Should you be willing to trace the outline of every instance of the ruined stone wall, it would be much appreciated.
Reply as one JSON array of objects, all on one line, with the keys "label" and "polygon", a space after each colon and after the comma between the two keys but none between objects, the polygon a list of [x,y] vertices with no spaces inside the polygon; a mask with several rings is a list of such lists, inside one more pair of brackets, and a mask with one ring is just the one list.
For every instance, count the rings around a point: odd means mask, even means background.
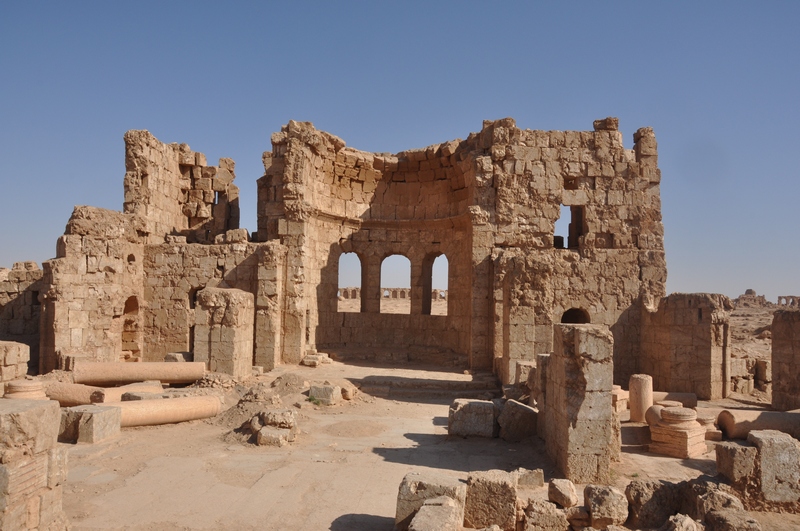
[{"label": "ruined stone wall", "polygon": [[39,327],[41,308],[39,297],[42,287],[41,279],[43,272],[34,261],[13,263],[12,269],[0,268],[0,340],[20,342],[26,344],[30,349],[30,370],[38,371],[39,349]]},{"label": "ruined stone wall", "polygon": [[[492,347],[495,367],[507,383],[512,379],[516,360],[534,361],[536,354],[552,351],[552,327],[570,309],[578,310],[589,322],[609,326],[614,334],[615,381],[625,381],[636,369],[639,334],[638,308],[642,295],[664,296],[666,276],[655,136],[650,128],[639,129],[634,136],[634,150],[625,150],[614,119],[597,121],[593,132],[519,130],[511,119],[485,123],[476,143],[486,154],[476,154],[476,185],[473,212],[473,358],[485,359],[480,338],[474,336],[486,326],[486,299],[492,298]],[[553,233],[562,205],[572,209],[572,224],[563,249],[558,247]],[[492,280],[492,292],[488,291],[487,277]]]},{"label": "ruined stone wall", "polygon": [[772,405],[775,409],[783,411],[800,409],[800,376],[797,369],[800,365],[800,310],[777,310],[774,315],[771,329],[772,333],[772,374],[773,382]]},{"label": "ruined stone wall", "polygon": [[[469,279],[467,193],[464,177],[455,167],[458,142],[392,155],[367,153],[347,148],[340,139],[314,129],[310,124],[292,122],[273,137],[273,151],[264,155],[266,175],[259,182],[259,239],[279,239],[290,248],[288,260],[292,276],[301,279],[296,292],[286,294],[297,301],[297,326],[302,326],[304,313],[308,332],[304,348],[350,346],[438,347],[466,354],[468,342],[468,282],[449,286],[448,299],[460,304],[448,303],[448,318],[430,316],[430,277],[433,260],[440,254],[447,255],[451,278]],[[403,255],[411,261],[411,317],[380,313],[380,267],[383,259],[394,254]],[[339,256],[346,251],[359,255],[362,269],[362,313],[346,315],[337,311],[338,271]],[[416,337],[410,330],[421,331]]]},{"label": "ruined stone wall", "polygon": [[197,301],[195,312],[194,344],[193,346],[194,360],[205,362],[210,371],[229,374],[236,378],[244,378],[251,375],[253,363],[254,312],[254,297],[252,293],[234,289],[206,288],[197,293]]},{"label": "ruined stone wall", "polygon": [[88,357],[98,361],[117,361],[141,356],[142,345],[140,305],[143,301],[142,266],[144,247],[141,241],[142,220],[137,216],[86,206],[75,207],[63,236],[58,239],[56,258],[43,263],[43,306],[41,320],[40,359],[40,372],[44,373],[59,367],[64,367],[69,357]]},{"label": "ruined stone wall", "polygon": [[[666,267],[664,259],[656,143],[652,130],[644,127],[634,135],[634,150],[625,150],[615,119],[599,120],[591,132],[532,131],[518,129],[512,119],[484,123],[483,130],[467,138],[394,155],[366,153],[344,147],[344,142],[305,123],[291,122],[273,137],[273,151],[264,154],[265,174],[259,181],[259,240],[280,239],[289,249],[289,276],[295,279],[298,327],[305,320],[310,329],[304,347],[344,345],[376,346],[373,330],[379,330],[379,337],[400,346],[419,346],[413,331],[433,329],[438,340],[452,332],[458,344],[435,342],[430,346],[450,348],[466,355],[472,368],[495,368],[507,382],[514,376],[516,363],[552,350],[552,327],[569,310],[579,311],[590,322],[610,326],[615,337],[615,379],[622,381],[637,370],[641,297],[665,295]],[[434,319],[404,323],[394,315],[380,315],[380,263],[387,256],[400,253],[411,260],[411,315],[429,314],[428,268],[437,254],[446,254],[450,267],[448,314],[442,329]],[[344,316],[336,314],[338,258],[342,252],[356,252],[362,265],[361,314]],[[553,235],[562,205],[570,207],[574,218],[564,249]]]},{"label": "ruined stone wall", "polygon": [[653,388],[657,391],[690,392],[705,400],[727,397],[730,375],[730,334],[729,319],[733,304],[727,296],[716,294],[686,294],[676,293],[660,300],[657,308],[643,308],[642,315],[641,356],[639,363],[640,372],[653,376]]},{"label": "ruined stone wall", "polygon": [[219,166],[208,166],[204,154],[192,151],[187,144],[164,144],[147,131],[132,130],[125,134],[126,162],[124,213],[139,214],[144,221],[145,243],[154,244],[163,243],[165,235],[185,235],[188,242],[202,242],[213,243],[216,236],[230,229],[239,229],[239,191],[234,183],[234,161],[226,158],[220,159]]},{"label": "ruined stone wall", "polygon": [[193,350],[197,292],[205,288],[220,287],[236,289],[253,294],[255,298],[255,312],[254,363],[269,370],[282,362],[283,343],[282,329],[283,294],[285,286],[285,249],[276,242],[257,244],[243,242],[217,245],[187,244],[182,241],[146,246],[144,260],[144,298],[146,302],[143,325],[145,361],[162,361],[168,352]]}]

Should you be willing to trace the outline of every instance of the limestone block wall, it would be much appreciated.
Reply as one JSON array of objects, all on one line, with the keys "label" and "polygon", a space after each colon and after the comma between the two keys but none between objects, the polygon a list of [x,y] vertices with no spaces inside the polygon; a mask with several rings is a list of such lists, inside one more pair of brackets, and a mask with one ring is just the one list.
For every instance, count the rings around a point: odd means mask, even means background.
[{"label": "limestone block wall", "polygon": [[544,409],[545,441],[548,452],[565,478],[577,483],[605,483],[609,481],[610,466],[613,456],[619,454],[619,442],[615,436],[614,417],[611,394],[613,377],[613,336],[605,325],[555,324],[554,329],[554,349],[547,364],[546,396]]},{"label": "limestone block wall", "polygon": [[[309,331],[301,349],[341,346],[375,346],[393,341],[395,346],[416,347],[420,337],[412,337],[402,316],[380,314],[380,266],[383,259],[393,254],[401,254],[411,261],[411,314],[426,317],[414,319],[442,332],[436,340],[446,348],[467,353],[469,271],[466,208],[467,200],[466,181],[453,164],[459,162],[454,154],[459,142],[391,155],[362,152],[345,147],[344,142],[305,123],[291,122],[281,132],[273,135],[273,151],[265,154],[265,176],[259,180],[259,239],[280,239],[290,250],[287,259],[290,277],[301,279],[287,295],[289,301],[287,322],[298,321],[295,327],[305,323]],[[337,312],[338,260],[342,252],[355,252],[361,260],[362,274],[361,296],[362,314],[344,316]],[[451,279],[461,277],[461,289],[451,281],[448,298],[460,304],[449,304],[447,320],[430,318],[431,285],[428,278],[434,257],[445,253],[451,268]],[[459,330],[466,338],[457,339]]]},{"label": "limestone block wall", "polygon": [[234,183],[234,163],[231,159],[221,158],[218,166],[209,166],[204,154],[192,151],[187,144],[165,144],[145,130],[132,130],[125,133],[126,161],[124,212],[141,216],[144,221],[145,243],[154,244],[163,243],[165,235],[185,235],[189,242],[214,242],[215,237],[227,230],[239,228],[239,189]]},{"label": "limestone block wall", "polygon": [[[643,294],[665,295],[666,265],[664,257],[656,142],[651,128],[637,130],[632,151],[625,149],[615,119],[596,121],[594,131],[535,131],[518,129],[512,119],[485,123],[479,141],[487,153],[476,157],[476,185],[473,212],[473,286],[480,288],[487,283],[481,277],[491,271],[492,348],[495,367],[506,382],[510,382],[516,360],[534,361],[535,355],[553,350],[552,324],[561,322],[568,310],[578,310],[588,322],[609,326],[614,334],[615,381],[624,381],[636,371],[640,323],[638,308]],[[486,321],[484,290],[473,289],[473,329]],[[553,234],[563,206],[568,208],[572,218],[562,249]],[[480,340],[472,345],[480,349]]]},{"label": "limestone block wall", "polygon": [[226,373],[238,378],[249,376],[253,365],[254,299],[253,294],[241,290],[216,288],[205,288],[197,293],[197,305],[195,309],[194,360],[205,362],[210,371]]},{"label": "limestone block wall", "polygon": [[730,336],[729,317],[734,305],[727,296],[716,294],[688,294],[674,293],[660,300],[657,307],[643,308],[642,321],[640,372],[653,376],[653,386],[656,391],[691,392],[697,394],[698,398],[706,400],[726,397],[729,391],[730,373]]},{"label": "limestone block wall", "polygon": [[[615,337],[616,380],[624,381],[637,370],[642,296],[665,296],[666,266],[664,259],[656,140],[651,128],[637,130],[632,151],[624,148],[615,118],[596,121],[594,131],[578,132],[520,130],[512,119],[485,122],[482,130],[466,138],[393,155],[361,152],[347,147],[341,139],[315,129],[308,123],[291,122],[272,138],[273,150],[264,154],[265,175],[259,180],[259,241],[278,239],[288,247],[289,277],[300,279],[289,296],[298,320],[305,314],[310,331],[302,348],[342,344],[373,344],[369,333],[361,338],[362,325],[344,333],[334,302],[336,295],[336,260],[341,252],[357,252],[362,263],[362,314],[380,313],[380,262],[390,254],[404,254],[412,262],[411,315],[429,313],[430,287],[425,284],[428,265],[439,252],[447,255],[450,271],[446,330],[465,335],[453,348],[467,356],[472,368],[494,368],[508,381],[518,360],[529,360],[552,349],[552,327],[570,310],[582,313],[588,322],[610,326]],[[390,332],[382,337],[412,336],[387,318],[370,316],[366,324]],[[572,219],[566,243],[555,237],[554,228],[563,206],[568,208]]]},{"label": "limestone block wall", "polygon": [[777,310],[773,317],[772,330],[772,375],[773,381],[772,404],[773,408],[783,411],[800,409],[800,376],[797,369],[800,364],[800,310]]},{"label": "limestone block wall", "polygon": [[42,290],[41,280],[43,273],[36,263],[31,261],[13,263],[12,269],[0,268],[0,340],[16,341],[24,343],[29,346],[31,367],[34,371],[38,369],[39,349],[39,325],[41,310],[41,304],[39,300],[39,294]]},{"label": "limestone block wall", "polygon": [[13,380],[24,377],[28,372],[28,364],[30,357],[30,349],[27,344],[11,341],[0,341],[0,396],[3,396],[4,390],[4,383]]},{"label": "limestone block wall", "polygon": [[[284,328],[283,324],[284,294],[286,285],[285,266],[286,249],[276,242],[260,244],[240,243],[213,245],[188,244],[183,241],[145,246],[144,267],[144,297],[146,304],[143,324],[145,361],[162,361],[168,352],[191,350],[195,344],[195,314],[198,292],[206,288],[221,287],[244,291],[255,296],[253,310],[256,329],[254,340],[254,357],[250,361],[269,369],[283,362]],[[292,339],[292,331],[286,331],[286,337]]]},{"label": "limestone block wall", "polygon": [[47,400],[2,399],[0,406],[0,530],[41,530],[58,531],[70,529],[62,507],[63,488],[67,475],[67,447],[57,445],[57,439],[61,413],[58,402]]},{"label": "limestone block wall", "polygon": [[63,236],[58,239],[55,259],[44,262],[39,370],[43,373],[63,366],[70,357],[87,357],[99,361],[118,361],[123,358],[140,358],[142,347],[142,325],[140,307],[143,302],[142,265],[144,250],[140,237],[143,227],[141,217],[87,206],[75,207]]}]

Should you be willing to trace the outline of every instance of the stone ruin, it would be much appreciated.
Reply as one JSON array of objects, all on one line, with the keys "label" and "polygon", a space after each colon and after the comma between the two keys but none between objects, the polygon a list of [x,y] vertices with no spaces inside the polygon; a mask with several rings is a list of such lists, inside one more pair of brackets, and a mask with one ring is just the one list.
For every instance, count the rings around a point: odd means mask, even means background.
[{"label": "stone ruin", "polygon": [[[361,152],[308,123],[291,122],[272,136],[272,148],[263,155],[265,173],[258,181],[258,228],[252,235],[239,226],[239,196],[232,159],[222,158],[215,167],[185,144],[164,144],[144,130],[127,132],[123,212],[77,206],[56,246],[56,256],[39,267],[29,261],[0,272],[0,339],[23,342],[31,347],[31,372],[69,368],[76,358],[100,361],[161,361],[168,353],[201,351],[200,358],[211,364],[232,357],[233,343],[209,346],[197,301],[204,289],[234,290],[252,295],[253,305],[239,333],[252,336],[252,345],[237,345],[242,363],[268,371],[279,364],[295,364],[323,349],[344,356],[350,351],[384,349],[418,362],[448,352],[452,363],[474,370],[491,370],[506,384],[519,383],[520,365],[535,365],[537,355],[552,353],[554,323],[590,323],[609,327],[613,336],[614,383],[624,385],[633,373],[657,374],[656,390],[686,390],[705,398],[722,398],[729,392],[730,360],[727,319],[732,304],[724,295],[665,295],[666,274],[655,135],[649,127],[635,132],[633,150],[625,149],[616,119],[596,120],[593,132],[520,130],[512,119],[484,122],[482,130],[463,139],[394,154]],[[411,289],[380,287],[382,260],[397,253],[411,260]],[[338,287],[339,257],[344,253],[356,253],[361,266],[361,287]],[[431,282],[432,261],[442,254],[449,260],[448,291],[433,290]],[[387,297],[409,300],[410,315],[381,314],[381,300]],[[359,299],[360,312],[339,312],[338,299]],[[570,217],[567,235],[556,234],[555,224],[562,215]],[[430,315],[433,300],[446,301],[447,315]]]},{"label": "stone ruin", "polygon": [[[667,294],[657,147],[653,129],[641,128],[633,136],[633,149],[626,149],[615,117],[595,121],[593,131],[523,131],[510,118],[484,122],[481,131],[460,139],[394,154],[361,152],[309,123],[292,121],[271,137],[271,150],[263,153],[264,175],[257,180],[257,230],[251,234],[239,226],[239,197],[233,160],[222,157],[215,167],[185,144],[165,144],[145,130],[125,133],[124,205],[121,212],[77,205],[56,245],[56,257],[41,264],[22,262],[0,272],[0,339],[24,346],[27,358],[12,348],[5,349],[1,365],[3,381],[57,369],[75,371],[97,362],[186,360],[238,379],[285,364],[317,364],[327,351],[345,359],[351,352],[392,351],[392,361],[446,362],[474,371],[491,371],[503,384],[529,387],[530,405],[513,401],[500,427],[490,405],[477,421],[464,403],[465,427],[476,421],[489,434],[539,434],[563,475],[578,482],[604,483],[620,450],[619,389],[640,374],[652,375],[652,392],[690,394],[702,400],[722,399],[732,392],[730,317],[733,301],[720,294]],[[774,407],[783,410],[800,408],[800,386],[793,377],[797,353],[797,312],[777,312],[773,327]],[[394,254],[410,260],[411,288],[381,287],[381,262]],[[339,260],[344,253],[355,253],[361,266],[361,286],[339,287]],[[443,254],[448,260],[448,291],[432,289],[433,261]],[[101,432],[106,412],[101,408],[70,413]],[[408,299],[410,314],[381,313],[382,299]],[[122,408],[122,427],[142,410],[156,405]],[[260,419],[252,433],[286,428]],[[340,300],[358,300],[359,311],[339,311]],[[447,304],[446,315],[431,314],[434,300]],[[555,222],[567,215],[568,232],[558,235]],[[796,306],[797,297],[781,297],[778,305]],[[743,296],[753,305],[763,302],[754,293]],[[199,404],[215,415],[218,403]],[[283,444],[289,435],[268,435]]]}]

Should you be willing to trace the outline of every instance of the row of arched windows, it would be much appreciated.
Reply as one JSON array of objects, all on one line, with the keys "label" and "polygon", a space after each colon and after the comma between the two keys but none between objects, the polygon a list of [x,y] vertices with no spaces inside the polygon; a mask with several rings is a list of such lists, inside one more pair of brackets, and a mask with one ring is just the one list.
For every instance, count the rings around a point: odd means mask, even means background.
[{"label": "row of arched windows", "polygon": [[[412,293],[411,270],[411,262],[406,256],[395,254],[382,259],[380,270],[380,313],[410,314]],[[361,292],[361,261],[356,253],[342,253],[339,259],[338,282],[339,312],[359,312],[361,307],[360,302]],[[430,314],[435,315],[447,315],[447,304],[446,295],[448,288],[449,264],[445,255],[441,254],[434,259],[430,272],[430,279],[424,279],[423,284],[431,286],[431,303]]]}]

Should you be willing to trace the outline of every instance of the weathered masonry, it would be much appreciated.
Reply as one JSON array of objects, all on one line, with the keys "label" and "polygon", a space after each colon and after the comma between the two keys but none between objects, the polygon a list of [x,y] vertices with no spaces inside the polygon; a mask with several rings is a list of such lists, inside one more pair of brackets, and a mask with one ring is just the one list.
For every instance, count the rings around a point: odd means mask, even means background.
[{"label": "weathered masonry", "polygon": [[[39,371],[69,366],[77,356],[99,360],[161,360],[170,352],[193,352],[212,366],[245,371],[243,363],[269,368],[295,362],[319,349],[347,356],[349,352],[389,352],[391,359],[457,364],[496,372],[505,382],[513,382],[519,362],[535,362],[537,355],[553,352],[553,325],[556,323],[606,325],[612,332],[615,383],[626,383],[631,374],[672,364],[695,354],[678,338],[665,350],[652,345],[674,319],[674,306],[658,304],[667,293],[656,140],[651,128],[641,128],[633,136],[633,149],[626,149],[615,118],[595,121],[593,132],[520,130],[511,118],[486,122],[467,138],[398,153],[368,153],[347,147],[341,138],[316,130],[311,124],[292,121],[272,136],[272,149],[263,154],[265,173],[258,181],[258,228],[252,235],[241,229],[233,160],[222,158],[215,167],[185,144],[164,144],[145,130],[126,133],[125,200],[122,212],[77,206],[57,246],[57,257],[44,263],[40,274],[23,265],[1,278],[7,291],[24,290],[25,299],[13,299],[18,335],[0,338],[33,343],[39,340]],[[710,342],[695,342],[716,368],[706,372],[708,381],[686,383],[704,394],[725,392],[719,380],[725,373],[727,343],[718,339],[728,303],[718,302],[719,316],[697,319],[695,335],[715,334]],[[394,292],[410,305],[410,314],[381,313],[381,298],[388,298],[381,283],[382,262],[394,254],[410,261],[410,287]],[[361,268],[360,286],[338,285],[340,256],[355,252]],[[445,296],[432,288],[433,261],[443,255],[448,259],[448,285]],[[249,301],[229,322],[224,316],[234,302],[219,303],[201,297],[203,290],[233,290],[230,294],[215,292],[214,301]],[[338,312],[338,298],[359,298],[360,311]],[[30,335],[30,321],[39,316],[39,335]],[[446,316],[431,311],[432,304],[446,304]],[[669,371],[673,380],[685,377]]]}]

